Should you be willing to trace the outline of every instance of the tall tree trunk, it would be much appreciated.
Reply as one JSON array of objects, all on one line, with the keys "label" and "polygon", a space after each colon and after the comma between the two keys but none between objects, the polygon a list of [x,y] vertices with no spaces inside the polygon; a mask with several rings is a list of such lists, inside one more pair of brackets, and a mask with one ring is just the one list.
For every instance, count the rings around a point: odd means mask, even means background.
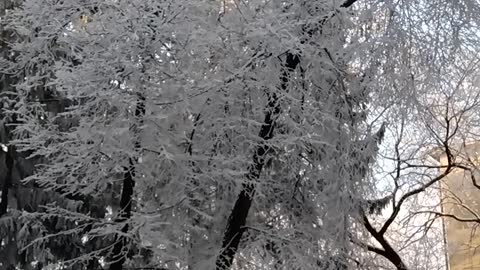
[{"label": "tall tree trunk", "polygon": [[[0,206],[0,218],[6,213],[8,204],[8,195],[9,189],[12,184],[12,172],[14,164],[13,156],[15,151],[14,146],[9,146],[6,152],[5,164],[7,170],[3,185]],[[11,33],[5,29],[5,23],[1,22],[0,25],[0,57],[8,59],[11,52],[9,42],[12,41]],[[8,144],[10,139],[10,132],[8,126],[8,118],[2,113],[3,105],[0,105],[0,143]],[[13,82],[11,74],[1,73],[2,78],[0,82],[0,93],[3,92],[11,91]],[[3,0],[0,6],[0,17],[4,17],[7,11],[13,9],[14,7],[13,3],[9,0]]]},{"label": "tall tree trunk", "polygon": [[388,260],[399,270],[409,270],[398,253],[390,244],[385,238],[382,232],[377,231],[371,224],[365,213],[362,213],[363,222],[365,227],[369,233],[373,236],[382,247],[384,249],[372,247],[368,247],[369,250],[378,254],[382,256]]},{"label": "tall tree trunk", "polygon": [[[124,173],[120,206],[120,218],[116,219],[116,222],[126,222],[131,216],[132,201],[135,182],[134,180],[135,174],[135,166],[137,161],[130,157],[129,162],[129,166]],[[115,242],[110,261],[114,262],[109,267],[110,270],[122,270],[126,255],[124,250],[128,243],[128,239],[123,236],[116,236]],[[143,118],[145,114],[145,97],[139,93],[137,95],[137,100],[135,112],[135,122],[131,128],[136,137],[134,147],[136,152],[138,153],[141,146],[138,137],[139,129],[143,122]],[[122,227],[121,232],[125,234],[129,231],[129,227],[127,223]]]},{"label": "tall tree trunk", "polygon": [[[244,227],[248,213],[252,203],[255,190],[255,183],[258,179],[265,163],[265,155],[269,148],[266,144],[262,144],[257,147],[253,156],[253,164],[250,168],[246,176],[248,182],[243,183],[241,191],[236,201],[229,217],[223,239],[221,252],[216,261],[216,270],[223,270],[230,269],[244,231]],[[267,105],[264,121],[258,136],[265,141],[269,140],[273,137],[273,133],[275,126],[275,121],[281,110],[280,106],[278,103],[278,98],[275,93],[271,93],[269,97],[269,101]],[[291,73],[294,71],[300,62],[300,57],[288,51],[284,65],[285,68],[281,76],[281,90],[286,91]]]},{"label": "tall tree trunk", "polygon": [[0,218],[7,213],[8,203],[8,196],[9,190],[12,184],[12,176],[14,165],[14,157],[15,149],[13,145],[9,145],[8,148],[5,159],[6,169],[7,169],[6,176],[4,180],[1,197],[0,208]]}]

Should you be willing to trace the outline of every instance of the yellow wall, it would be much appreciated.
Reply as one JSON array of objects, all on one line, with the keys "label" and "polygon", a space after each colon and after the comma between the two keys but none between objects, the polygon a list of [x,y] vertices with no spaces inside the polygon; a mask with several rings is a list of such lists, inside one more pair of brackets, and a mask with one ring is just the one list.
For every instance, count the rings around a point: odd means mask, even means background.
[{"label": "yellow wall", "polygon": [[[447,248],[450,270],[480,270],[480,224],[460,222],[452,218],[447,217],[444,219],[446,235]],[[460,218],[475,218],[476,214],[480,215],[480,190],[473,185],[469,174],[460,170],[456,170],[441,182],[442,202],[443,213],[452,214]],[[477,155],[478,145],[468,146],[469,150],[462,154],[465,158],[474,154]],[[447,164],[446,156],[441,156],[440,161],[442,165]]]}]

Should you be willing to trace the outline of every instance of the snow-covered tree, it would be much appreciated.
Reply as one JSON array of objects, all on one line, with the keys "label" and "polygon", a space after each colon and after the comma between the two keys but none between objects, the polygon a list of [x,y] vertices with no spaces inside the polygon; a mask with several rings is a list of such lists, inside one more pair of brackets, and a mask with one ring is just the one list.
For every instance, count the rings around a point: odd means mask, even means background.
[{"label": "snow-covered tree", "polygon": [[[143,250],[169,267],[205,267],[230,268],[236,253],[238,265],[245,263],[244,256],[259,267],[274,263],[304,268],[351,264],[352,250],[349,235],[354,223],[356,210],[362,205],[362,194],[368,185],[365,176],[384,132],[363,127],[369,95],[365,77],[348,69],[349,62],[354,61],[357,44],[349,42],[351,23],[346,9],[349,4],[321,2],[265,3],[261,1],[245,4],[211,1],[116,1],[101,3],[85,1],[25,1],[23,7],[10,18],[12,29],[23,38],[13,48],[18,55],[9,70],[22,71],[22,81],[17,86],[16,108],[9,112],[16,115],[21,123],[16,129],[16,146],[42,160],[33,175],[24,180],[61,195],[69,201],[46,205],[42,210],[24,214],[25,226],[38,226],[23,247],[45,261],[60,255],[43,248],[59,241],[75,241],[81,248],[69,258],[63,258],[64,263],[79,263],[104,258],[114,270]],[[86,204],[101,203],[112,211],[82,211]],[[64,108],[54,111],[50,110],[44,95],[49,92],[48,98],[62,103]],[[46,230],[48,221],[60,224],[54,232]]]},{"label": "snow-covered tree", "polygon": [[[16,223],[8,231],[15,234],[24,265],[44,266],[49,264],[69,269],[120,268],[127,266],[145,266],[178,269],[373,269],[371,254],[382,256],[397,269],[406,269],[410,266],[389,229],[408,199],[430,187],[451,170],[425,182],[431,174],[400,184],[404,169],[414,174],[433,167],[403,168],[413,151],[399,151],[402,146],[404,123],[429,123],[428,98],[439,96],[431,87],[449,91],[453,86],[443,76],[454,71],[459,79],[466,71],[458,66],[471,60],[469,53],[476,49],[472,30],[478,5],[473,1],[402,1],[315,1],[121,0],[24,0],[22,6],[7,16],[9,33],[14,37],[0,69],[16,81],[1,114],[16,120],[12,140],[6,146],[5,171],[16,166],[18,185],[36,195],[15,209],[12,205],[5,214]],[[394,189],[381,191],[387,180],[377,181],[380,174],[372,172],[381,142],[387,145],[382,153],[394,153]],[[422,150],[440,142],[447,152],[453,139],[448,123],[445,136],[425,131],[415,145]],[[391,203],[394,209],[380,229],[370,222],[372,216]],[[447,112],[446,122],[458,116]],[[0,216],[1,224],[7,224],[7,218]],[[454,13],[445,20],[440,14]],[[36,170],[26,171],[34,163]]]}]

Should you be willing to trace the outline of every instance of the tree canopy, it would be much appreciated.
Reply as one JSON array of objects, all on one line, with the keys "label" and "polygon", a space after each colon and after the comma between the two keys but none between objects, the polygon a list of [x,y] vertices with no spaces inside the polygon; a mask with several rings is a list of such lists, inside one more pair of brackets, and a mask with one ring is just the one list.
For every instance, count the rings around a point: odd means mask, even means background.
[{"label": "tree canopy", "polygon": [[[477,140],[479,39],[478,26],[480,2],[473,0],[332,1],[316,0],[277,1],[195,0],[22,0],[6,4],[2,11],[1,105],[0,200],[0,267],[28,269],[125,269],[145,267],[160,269],[342,269],[443,269],[444,264],[430,258],[431,254],[444,252],[436,237],[441,213],[438,183],[456,171],[475,172],[477,164],[470,159],[460,159],[464,143]],[[443,153],[447,162],[439,165],[433,160],[434,152]],[[418,203],[424,195],[433,200],[429,205]]]}]

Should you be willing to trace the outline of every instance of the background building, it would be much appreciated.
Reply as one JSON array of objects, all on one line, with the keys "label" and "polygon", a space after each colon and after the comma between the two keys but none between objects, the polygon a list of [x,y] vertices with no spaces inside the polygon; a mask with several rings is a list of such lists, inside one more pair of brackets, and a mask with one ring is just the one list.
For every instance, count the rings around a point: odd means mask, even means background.
[{"label": "background building", "polygon": [[[473,184],[471,174],[467,171],[456,169],[441,181],[441,202],[442,212],[447,215],[444,219],[444,233],[446,245],[446,254],[450,270],[480,270],[480,233],[479,222],[467,222],[467,220],[480,220],[480,189]],[[471,165],[479,160],[480,154],[480,143],[472,143],[463,147],[459,153],[453,153],[456,157],[456,162],[460,162]],[[444,153],[436,156],[441,165],[447,165],[447,155]],[[478,183],[480,184],[480,177],[476,177]],[[479,176],[480,174],[474,173]]]}]

